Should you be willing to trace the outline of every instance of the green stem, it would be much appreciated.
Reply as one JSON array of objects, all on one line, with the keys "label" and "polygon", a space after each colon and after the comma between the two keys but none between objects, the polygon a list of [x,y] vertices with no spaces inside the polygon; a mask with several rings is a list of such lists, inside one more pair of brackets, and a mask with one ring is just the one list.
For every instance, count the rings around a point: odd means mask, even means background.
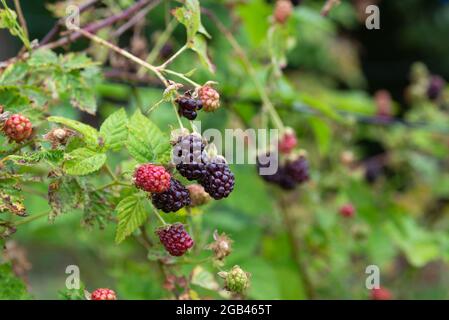
[{"label": "green stem", "polygon": [[166,66],[172,62],[181,54],[187,49],[188,49],[187,45],[185,45],[182,47],[168,59],[161,65],[157,68],[161,69],[165,69]]},{"label": "green stem", "polygon": [[33,221],[49,215],[49,212],[47,211],[42,213],[33,215],[30,216],[20,220],[13,223],[13,226],[17,227],[17,226],[26,224]]},{"label": "green stem", "polygon": [[174,111],[175,114],[180,128],[183,129],[184,129],[184,127],[182,123],[181,119],[178,112],[174,101],[172,99],[171,103],[173,107]]},{"label": "green stem", "polygon": [[179,73],[169,69],[160,69],[161,72],[173,75],[182,79],[187,82],[196,87],[201,87],[201,85],[195,82],[181,73]]},{"label": "green stem", "polygon": [[[163,47],[167,42],[174,30],[178,24],[177,20],[176,19],[172,19],[164,31],[158,38],[153,48],[149,54],[146,60],[148,63],[153,64]],[[138,70],[138,75],[142,75],[143,73],[143,69]]]}]

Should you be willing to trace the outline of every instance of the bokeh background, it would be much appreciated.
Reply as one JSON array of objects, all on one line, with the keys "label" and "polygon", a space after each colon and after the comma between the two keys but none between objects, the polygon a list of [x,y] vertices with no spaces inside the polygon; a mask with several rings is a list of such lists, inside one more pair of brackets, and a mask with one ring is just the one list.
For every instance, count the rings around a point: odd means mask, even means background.
[{"label": "bokeh background", "polygon": [[[232,1],[204,1],[200,4],[215,12],[226,25],[232,25],[232,30],[250,57],[260,77],[268,80],[267,88],[287,125],[296,130],[301,148],[308,150],[312,180],[291,194],[264,183],[252,165],[233,165],[237,180],[236,189],[230,198],[207,206],[194,222],[202,229],[201,244],[210,243],[213,230],[225,231],[234,241],[234,249],[225,266],[239,265],[252,274],[252,284],[248,297],[254,299],[303,299],[308,297],[304,282],[305,276],[312,282],[315,297],[327,299],[368,299],[371,293],[364,287],[366,265],[376,264],[381,268],[381,283],[398,299],[447,299],[449,247],[449,123],[447,91],[436,100],[427,98],[427,87],[433,74],[449,80],[449,1],[437,0],[375,1],[365,0],[343,1],[325,18],[319,14],[324,1],[304,0],[296,7],[287,27],[289,48],[283,77],[273,80],[270,75],[267,36],[274,1],[256,0]],[[83,282],[90,291],[97,287],[112,287],[125,299],[157,299],[167,297],[157,272],[149,266],[145,251],[138,246],[132,238],[119,245],[114,244],[115,224],[86,228],[80,223],[81,213],[75,210],[57,218],[51,225],[43,218],[20,228],[9,244],[20,273],[27,280],[32,296],[38,299],[59,299],[58,291],[64,290],[66,265],[79,265]],[[217,114],[199,116],[204,128],[234,128],[257,125],[257,112],[261,102],[232,49],[211,21],[203,17],[203,23],[212,35],[209,45],[209,53],[217,68],[215,76],[200,67],[194,77],[200,82],[211,79],[219,82],[224,106]],[[67,106],[61,106],[58,114],[80,119],[96,127],[118,106],[125,106],[130,114],[137,104],[150,105],[159,99],[162,88],[139,82],[128,82],[114,77],[114,69],[134,73],[135,67],[116,61],[97,51],[94,57],[105,63],[105,76],[96,89],[99,108],[97,116],[80,113]],[[24,0],[22,4],[32,39],[41,39],[52,27],[60,10],[57,2]],[[144,39],[144,51],[148,52],[165,26],[165,8],[160,6],[148,14],[140,36]],[[30,184],[25,203],[31,214],[45,211],[49,206],[40,195],[47,193],[46,186]],[[21,44],[5,31],[0,29],[0,61],[15,56]],[[380,7],[380,30],[366,30],[364,7],[374,3]],[[159,108],[151,118],[167,133],[174,120],[169,108]],[[165,49],[166,56],[184,44],[185,28],[178,26]],[[297,241],[294,247],[279,210],[288,210],[293,218],[292,231]],[[173,69],[187,71],[195,57],[189,53],[174,62]],[[346,219],[338,213],[344,203],[352,203],[356,210],[355,218]],[[105,5],[118,10],[132,4],[132,0],[104,1]],[[116,42],[131,50],[132,29]],[[307,270],[307,276],[296,264],[294,250],[299,250],[300,260]],[[216,297],[212,291],[194,285],[203,296]],[[78,51],[86,48],[87,41],[79,41],[71,47]],[[186,275],[195,266],[187,265],[182,270]]]}]

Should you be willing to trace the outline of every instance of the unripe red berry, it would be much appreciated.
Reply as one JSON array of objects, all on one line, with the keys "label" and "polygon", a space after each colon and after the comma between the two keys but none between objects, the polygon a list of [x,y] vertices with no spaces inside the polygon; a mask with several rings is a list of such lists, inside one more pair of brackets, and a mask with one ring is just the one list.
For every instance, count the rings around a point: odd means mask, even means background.
[{"label": "unripe red berry", "polygon": [[289,154],[297,145],[297,140],[295,132],[292,129],[288,128],[286,130],[280,139],[279,144],[279,151],[284,154]]},{"label": "unripe red berry", "polygon": [[371,290],[371,299],[374,300],[392,300],[392,293],[388,289],[381,287],[379,287],[379,288]]},{"label": "unripe red berry", "polygon": [[202,101],[203,107],[206,112],[212,112],[216,110],[220,107],[220,96],[218,92],[213,88],[207,85],[205,85],[198,90],[198,96],[201,101]]},{"label": "unripe red berry", "polygon": [[92,292],[91,296],[91,300],[117,300],[116,294],[113,290],[105,288],[99,288]]},{"label": "unripe red berry", "polygon": [[170,255],[175,256],[181,256],[185,254],[194,244],[193,240],[187,232],[185,231],[184,226],[180,223],[176,223],[171,225],[162,227],[156,231],[157,235],[158,235],[161,242]]},{"label": "unripe red berry", "polygon": [[32,125],[29,119],[20,114],[14,114],[9,117],[4,123],[3,130],[6,136],[11,140],[19,143],[29,138],[32,132]]},{"label": "unripe red berry", "polygon": [[355,214],[355,209],[353,205],[349,203],[342,206],[339,211],[340,215],[346,218],[352,218]]},{"label": "unripe red berry", "polygon": [[198,184],[192,184],[187,186],[187,188],[189,192],[191,200],[191,204],[190,205],[191,207],[195,207],[200,206],[206,204],[212,199],[208,193],[204,190],[204,187]]},{"label": "unripe red berry", "polygon": [[156,193],[160,193],[168,190],[170,186],[170,174],[166,171],[164,167],[151,164],[144,164],[139,166],[136,170],[134,174],[134,180],[136,187],[147,192]]},{"label": "unripe red berry", "polygon": [[277,23],[284,24],[292,14],[293,6],[291,2],[287,0],[278,0],[276,3],[274,13],[274,18]]}]

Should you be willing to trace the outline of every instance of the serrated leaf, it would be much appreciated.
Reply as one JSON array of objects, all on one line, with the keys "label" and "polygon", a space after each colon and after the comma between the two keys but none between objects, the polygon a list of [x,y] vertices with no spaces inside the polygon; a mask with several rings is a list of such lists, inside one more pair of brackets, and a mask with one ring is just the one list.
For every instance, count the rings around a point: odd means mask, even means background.
[{"label": "serrated leaf", "polygon": [[0,84],[15,84],[23,79],[27,73],[28,69],[28,65],[22,62],[18,62],[7,67],[4,71],[0,76]]},{"label": "serrated leaf", "polygon": [[93,147],[95,148],[99,146],[99,134],[96,129],[90,126],[74,120],[62,117],[56,116],[52,116],[46,119],[50,122],[53,122],[65,125],[75,130],[83,135],[83,139],[89,147]]},{"label": "serrated leaf", "polygon": [[127,146],[129,152],[138,162],[143,163],[147,162],[160,163],[166,163],[170,158],[170,151],[171,147],[168,139],[153,122],[143,115],[140,111],[137,111],[132,117],[128,125],[129,131]]},{"label": "serrated leaf", "polygon": [[106,154],[102,153],[98,153],[89,149],[85,148],[77,149],[66,155],[67,159],[64,164],[64,170],[67,174],[74,175],[86,175],[94,172],[98,170],[103,166],[106,161]]},{"label": "serrated leaf", "polygon": [[47,67],[53,65],[57,65],[58,63],[58,56],[52,51],[48,49],[38,49],[33,52],[27,62],[28,65],[34,67]]},{"label": "serrated leaf", "polygon": [[8,157],[8,159],[19,165],[33,165],[41,161],[47,161],[56,164],[62,160],[64,156],[63,150],[41,150],[33,152],[26,152],[20,155],[12,155]]},{"label": "serrated leaf", "polygon": [[133,195],[125,198],[117,205],[116,209],[118,216],[118,224],[115,239],[116,243],[120,243],[146,221],[147,215],[144,204],[145,198],[138,195]]},{"label": "serrated leaf", "polygon": [[208,55],[207,50],[207,43],[203,35],[197,34],[194,38],[192,43],[190,46],[191,49],[197,53],[199,57],[201,62],[211,73],[215,73],[216,68],[214,64],[211,61]]},{"label": "serrated leaf", "polygon": [[97,103],[96,99],[95,92],[86,88],[79,88],[81,89],[77,89],[73,90],[71,96],[70,101],[73,106],[83,111],[93,115],[96,113],[97,107]]},{"label": "serrated leaf", "polygon": [[8,111],[14,112],[18,111],[23,108],[28,106],[31,102],[28,97],[22,94],[18,86],[0,86],[0,104],[8,106]]},{"label": "serrated leaf", "polygon": [[48,190],[48,201],[51,208],[52,209],[49,215],[49,219],[52,221],[58,216],[69,211],[70,209],[75,208],[83,204],[86,195],[85,191],[78,182],[76,178],[70,177],[62,177],[50,183]]},{"label": "serrated leaf", "polygon": [[173,9],[173,14],[177,20],[185,26],[187,31],[187,42],[192,42],[197,32],[203,33],[206,37],[210,38],[209,34],[204,27],[201,22],[201,18],[200,5],[198,0],[186,0],[184,6]]},{"label": "serrated leaf", "polygon": [[64,70],[69,71],[75,70],[84,69],[97,65],[98,64],[91,59],[85,54],[78,54],[70,53],[68,54],[60,57],[59,61],[61,66]]},{"label": "serrated leaf", "polygon": [[106,148],[114,150],[119,150],[123,145],[126,141],[128,137],[128,126],[127,128],[128,121],[127,116],[125,110],[122,108],[112,114],[105,120],[100,129],[100,134],[105,138],[105,144]]}]

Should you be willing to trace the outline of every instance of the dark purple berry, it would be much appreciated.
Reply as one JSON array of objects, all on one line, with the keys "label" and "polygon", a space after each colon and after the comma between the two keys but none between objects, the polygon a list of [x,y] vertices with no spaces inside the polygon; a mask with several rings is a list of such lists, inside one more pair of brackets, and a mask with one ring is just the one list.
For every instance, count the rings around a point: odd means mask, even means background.
[{"label": "dark purple berry", "polygon": [[190,205],[191,201],[189,191],[177,180],[171,177],[170,186],[167,191],[160,193],[152,193],[152,202],[155,207],[167,213],[170,212],[175,212],[186,206]]},{"label": "dark purple berry", "polygon": [[205,171],[206,153],[204,152],[205,144],[199,134],[191,134],[179,138],[173,148],[173,161],[175,164],[178,171],[181,175],[189,180],[199,180],[205,175],[206,169]]},{"label": "dark purple berry", "polygon": [[195,99],[186,95],[176,99],[176,103],[178,104],[178,114],[190,120],[192,120],[196,119],[197,115],[197,111],[202,109],[202,104],[201,100],[197,99]]},{"label": "dark purple berry", "polygon": [[228,197],[233,190],[235,182],[234,176],[225,160],[222,156],[217,156],[207,162],[206,167],[206,173],[204,177],[199,181],[209,195],[216,200]]}]

